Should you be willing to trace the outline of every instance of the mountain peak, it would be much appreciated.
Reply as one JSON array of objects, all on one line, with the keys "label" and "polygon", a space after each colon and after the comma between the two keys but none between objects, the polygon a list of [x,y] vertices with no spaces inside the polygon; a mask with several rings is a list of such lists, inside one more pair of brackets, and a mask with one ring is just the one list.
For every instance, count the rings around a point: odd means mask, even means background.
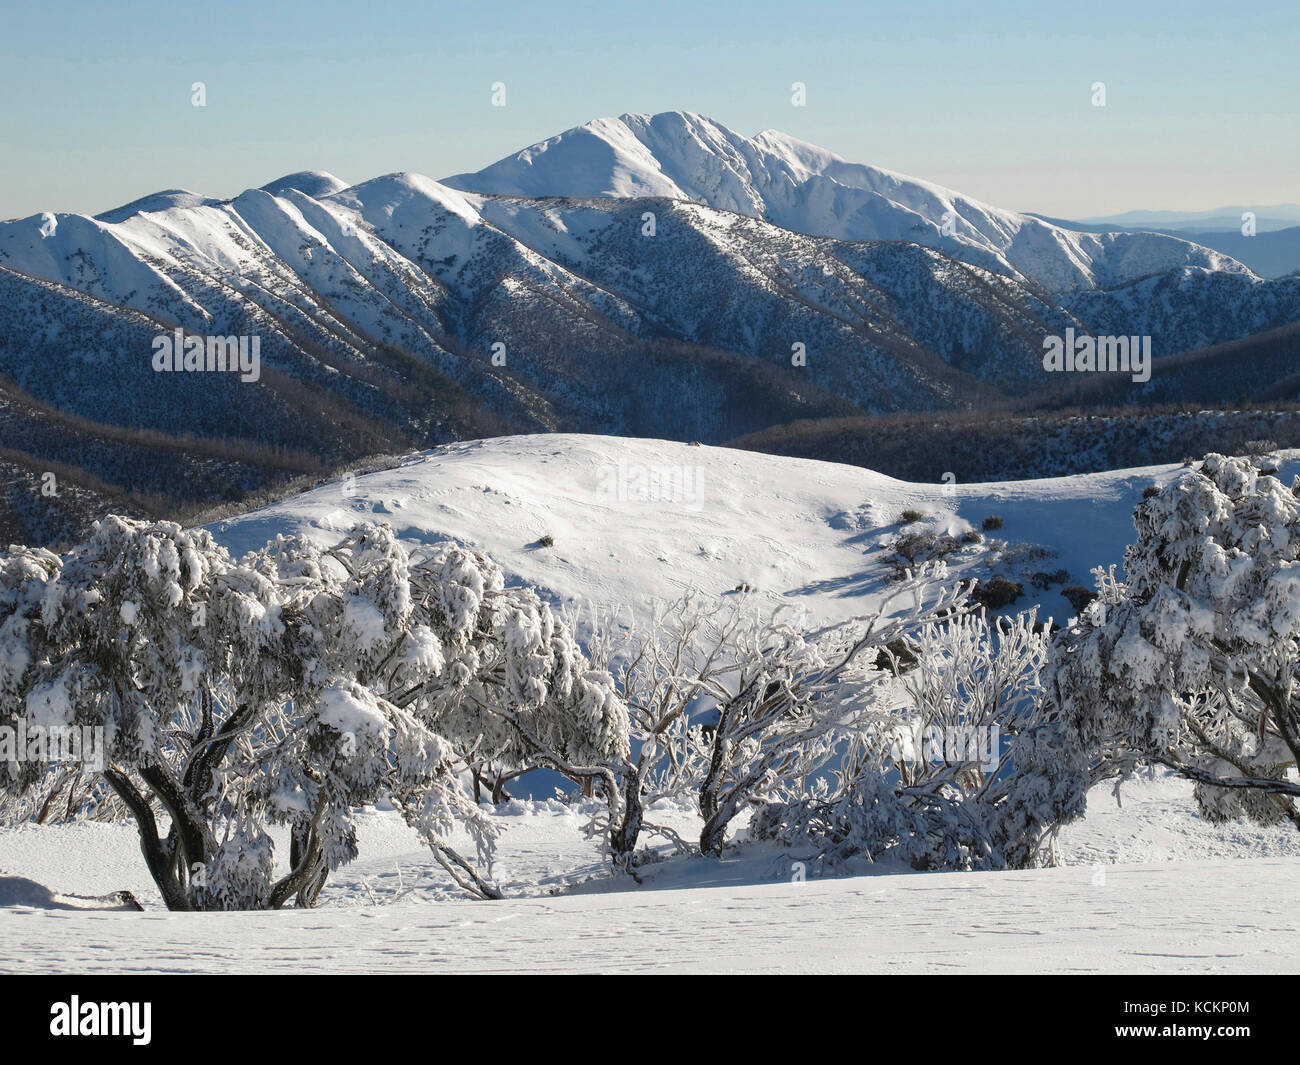
[{"label": "mountain peak", "polygon": [[941,186],[881,168],[850,162],[826,149],[772,128],[748,138],[705,116],[684,110],[651,115],[636,113],[597,119],[535,144],[476,173],[455,175],[443,181],[452,188],[480,194],[531,197],[619,198],[660,197],[690,201],[735,214],[762,219],[795,232],[852,241],[905,241],[930,247],[954,258],[1061,292],[1114,284],[1185,265],[1237,272],[1246,269],[1227,256],[1172,238],[1149,234],[1083,234],[1029,215],[995,207]]},{"label": "mountain peak", "polygon": [[346,183],[328,172],[317,170],[306,170],[289,174],[261,186],[261,190],[276,196],[282,195],[287,191],[293,190],[314,198],[332,195],[348,187]]},{"label": "mountain peak", "polygon": [[225,202],[185,189],[171,189],[150,194],[95,216],[97,221],[113,224],[120,223],[140,213],[161,211],[176,208],[190,208],[202,206],[215,206]]}]

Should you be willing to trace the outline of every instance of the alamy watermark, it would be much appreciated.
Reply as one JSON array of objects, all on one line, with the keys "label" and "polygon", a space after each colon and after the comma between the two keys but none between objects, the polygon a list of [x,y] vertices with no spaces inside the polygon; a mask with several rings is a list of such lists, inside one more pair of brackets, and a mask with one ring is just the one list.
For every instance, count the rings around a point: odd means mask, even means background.
[{"label": "alamy watermark", "polygon": [[187,336],[179,326],[172,334],[161,334],[153,339],[152,367],[157,372],[237,372],[243,382],[256,382],[260,377],[260,336]]},{"label": "alamy watermark", "polygon": [[50,1008],[51,1019],[49,1029],[51,1035],[57,1037],[128,1037],[136,1047],[149,1045],[151,1041],[151,1020],[152,1004],[148,1002],[113,1002],[83,1001],[74,994],[69,1001],[54,1002]]},{"label": "alamy watermark", "polygon": [[601,468],[597,492],[600,497],[608,501],[685,505],[688,509],[697,510],[703,506],[701,467],[693,464],[679,464],[647,465],[620,460],[615,464],[607,464]]},{"label": "alamy watermark", "polygon": [[1151,336],[1076,336],[1074,327],[1067,327],[1064,336],[1048,336],[1043,339],[1044,354],[1042,367],[1048,372],[1118,372],[1131,373],[1133,382],[1142,383],[1149,381],[1151,376]]},{"label": "alamy watermark", "polygon": [[74,725],[30,725],[20,717],[17,726],[0,725],[0,762],[15,764],[21,762],[38,762],[47,763],[65,761],[80,762],[91,771],[103,771],[105,764],[104,728],[100,726]]},{"label": "alamy watermark", "polygon": [[900,725],[890,729],[890,755],[895,761],[910,766],[922,763],[937,765],[957,765],[965,763],[978,763],[986,773],[993,772],[1001,762],[1001,731],[998,725],[923,725],[918,723],[910,726]]}]

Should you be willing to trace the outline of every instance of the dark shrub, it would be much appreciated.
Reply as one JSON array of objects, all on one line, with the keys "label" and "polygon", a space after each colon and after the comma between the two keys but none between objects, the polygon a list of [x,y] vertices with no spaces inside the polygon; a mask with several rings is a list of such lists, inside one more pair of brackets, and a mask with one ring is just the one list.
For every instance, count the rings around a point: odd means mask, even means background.
[{"label": "dark shrub", "polygon": [[929,533],[912,533],[902,536],[891,545],[894,553],[894,562],[905,564],[909,566],[919,561],[927,561],[940,559],[958,549],[958,543],[952,536]]},{"label": "dark shrub", "polygon": [[1062,568],[1050,573],[1042,571],[1035,572],[1030,579],[1032,586],[1036,589],[1043,590],[1054,584],[1062,584],[1069,580],[1070,573]]},{"label": "dark shrub", "polygon": [[972,601],[991,610],[999,610],[1014,603],[1023,593],[1023,585],[999,574],[987,581],[979,581],[971,593]]},{"label": "dark shrub", "polygon": [[1072,586],[1062,590],[1061,594],[1070,604],[1076,613],[1081,613],[1096,597],[1095,591],[1081,586]]}]

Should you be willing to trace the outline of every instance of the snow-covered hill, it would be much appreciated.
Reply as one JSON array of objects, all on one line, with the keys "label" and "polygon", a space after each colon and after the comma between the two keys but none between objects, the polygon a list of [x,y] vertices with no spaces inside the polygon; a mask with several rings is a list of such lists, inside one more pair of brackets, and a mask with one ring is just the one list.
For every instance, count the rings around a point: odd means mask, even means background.
[{"label": "snow-covered hill", "polygon": [[1052,291],[1109,286],[1182,266],[1249,272],[1226,255],[1172,237],[1149,233],[1080,233],[1050,224],[1036,217],[994,207],[940,186],[872,166],[848,162],[834,153],[772,129],[747,138],[704,116],[683,112],[600,118],[531,146],[476,173],[451,176],[444,183],[465,190],[515,196],[569,196],[665,197],[688,200],[770,221],[800,232],[849,240],[905,240],[937,248],[949,255],[1030,280]]},{"label": "snow-covered hill", "polygon": [[[946,495],[941,470],[932,485],[898,481],[858,467],[663,441],[560,434],[503,438],[454,444],[412,457],[393,469],[329,483],[302,495],[222,523],[213,531],[236,554],[260,545],[278,534],[300,533],[331,543],[358,521],[386,522],[412,546],[450,539],[486,551],[515,579],[539,588],[553,600],[645,617],[653,599],[672,599],[691,588],[726,597],[747,584],[758,603],[804,610],[813,621],[833,621],[867,612],[888,586],[890,546],[904,531],[930,529],[959,534],[996,515],[1003,527],[947,559],[956,574],[969,578],[1004,573],[1025,585],[1020,608],[1041,601],[1044,614],[1062,620],[1073,613],[1059,593],[1064,583],[1091,586],[1091,567],[1120,563],[1133,534],[1132,511],[1147,486],[1178,476],[1181,467],[1173,465],[1044,480],[952,486]],[[1071,580],[1034,590],[1032,574],[1067,569]],[[907,527],[900,520],[905,509],[928,515]]]}]

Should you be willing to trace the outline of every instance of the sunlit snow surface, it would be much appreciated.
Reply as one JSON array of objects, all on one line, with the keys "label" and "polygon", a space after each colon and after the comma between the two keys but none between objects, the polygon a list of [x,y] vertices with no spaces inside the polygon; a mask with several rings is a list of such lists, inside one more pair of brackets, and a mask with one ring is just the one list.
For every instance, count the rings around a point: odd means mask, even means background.
[{"label": "sunlit snow surface", "polygon": [[[1211,826],[1197,818],[1189,785],[1160,775],[1093,791],[1086,818],[1061,832],[1056,869],[1009,873],[929,874],[865,865],[844,877],[792,883],[796,855],[752,845],[721,861],[671,857],[639,869],[640,883],[606,878],[595,842],[583,836],[589,810],[552,800],[509,803],[497,811],[504,830],[493,873],[510,898],[502,903],[466,902],[391,811],[360,813],[361,858],[332,877],[317,911],[229,915],[170,915],[161,908],[130,825],[25,826],[0,832],[0,971],[743,971],[1156,971],[1296,971],[1300,940],[1294,917],[1300,896],[1300,832],[1238,823]],[[904,508],[921,509],[930,528],[960,531],[995,513],[1005,520],[996,536],[1056,552],[1034,566],[1067,569],[1083,585],[1093,565],[1118,563],[1131,536],[1130,511],[1148,484],[1180,475],[1176,466],[1034,482],[954,486],[907,484],[856,468],[675,443],[548,435],[452,445],[346,485],[339,481],[215,529],[236,552],[294,531],[332,540],[355,520],[387,521],[413,545],[450,538],[485,549],[516,579],[535,584],[554,600],[644,619],[651,601],[693,586],[720,596],[747,582],[760,606],[801,608],[814,621],[834,620],[867,610],[888,586],[883,558]],[[636,469],[693,469],[699,491],[689,498],[650,500],[626,490]],[[147,912],[86,912],[76,900],[133,891]],[[690,839],[700,825],[684,807],[654,810],[651,817]],[[1046,612],[1064,619],[1070,609],[1055,588],[1035,594]],[[978,550],[956,559],[957,574],[986,573]]]},{"label": "sunlit snow surface", "polygon": [[[563,885],[598,872],[594,847],[581,841],[582,817],[555,804],[516,804],[502,816],[507,826],[496,871],[513,897],[494,904],[456,900],[448,884],[394,817],[378,813],[363,817],[362,857],[328,886],[320,909],[266,914],[169,915],[151,893],[131,827],[95,825],[13,830],[0,835],[0,876],[16,868],[65,890],[97,893],[129,886],[149,908],[144,914],[0,906],[0,972],[252,972],[595,971],[644,972],[1295,972],[1300,940],[1295,920],[1300,834],[1233,826],[1211,828],[1193,819],[1188,788],[1170,782],[1134,787],[1121,814],[1099,809],[1063,834],[1063,867],[1026,872],[925,874],[895,871],[792,883],[789,857],[772,851],[735,859],[666,861],[643,871],[645,885],[601,881],[565,891]],[[1096,854],[1136,864],[1094,865]],[[1150,848],[1152,857],[1136,862],[1137,848]]]}]

